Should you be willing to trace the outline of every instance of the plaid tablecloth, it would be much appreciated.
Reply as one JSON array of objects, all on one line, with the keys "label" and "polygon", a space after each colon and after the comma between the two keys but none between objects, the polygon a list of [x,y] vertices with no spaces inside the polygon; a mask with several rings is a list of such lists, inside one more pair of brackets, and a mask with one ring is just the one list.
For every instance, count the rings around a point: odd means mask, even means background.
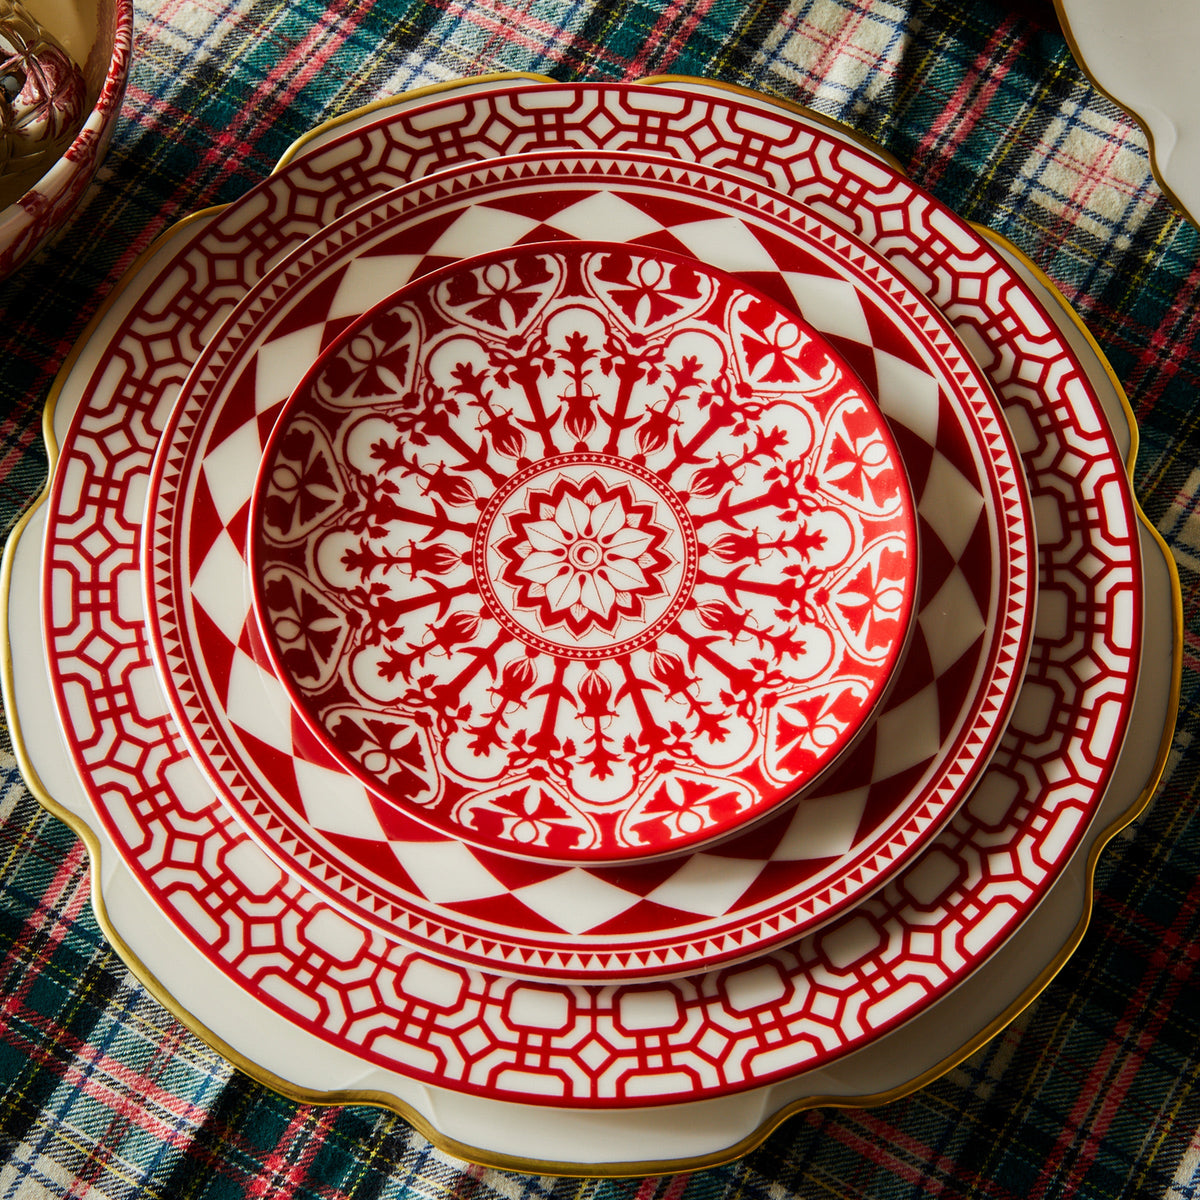
[{"label": "plaid tablecloth", "polygon": [[1106,351],[1142,423],[1136,483],[1145,510],[1171,546],[1181,572],[1186,623],[1180,723],[1164,781],[1147,812],[1109,846],[1099,865],[1094,916],[1084,943],[1040,999],[987,1047],[923,1090],[877,1109],[797,1114],[742,1160],[691,1175],[631,1180],[537,1179],[469,1166],[435,1149],[400,1117],[374,1109],[300,1106],[249,1080],[183,1028],[142,989],[103,940],[90,907],[85,849],[29,796],[5,740],[0,771],[0,1198],[432,1197],[619,1196],[689,1200],[705,1197],[1191,1197],[1200,1191],[1200,825],[1196,816],[1198,580],[1200,576],[1200,321],[1196,304],[1200,249],[1197,230],[1161,198],[1140,128],[1094,88],[1071,56],[1050,4],[896,0],[693,0],[689,3],[576,0],[139,0],[134,71],[111,153],[73,226],[0,289],[0,528],[9,529],[45,479],[39,414],[62,358],[119,276],[165,227],[189,211],[234,199],[263,177],[293,140],[321,120],[419,85],[492,71],[532,71],[563,79],[623,79],[661,73],[704,75],[802,101],[876,139],[951,207],[1009,237],[1058,283]]}]

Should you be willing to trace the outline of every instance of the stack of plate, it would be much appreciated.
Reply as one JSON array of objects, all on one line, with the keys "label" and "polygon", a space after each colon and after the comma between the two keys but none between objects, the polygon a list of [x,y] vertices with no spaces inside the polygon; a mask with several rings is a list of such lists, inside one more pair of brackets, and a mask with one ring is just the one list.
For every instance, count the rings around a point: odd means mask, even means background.
[{"label": "stack of plate", "polygon": [[797,1106],[892,1096],[933,1076],[1012,1017],[1063,961],[1083,929],[1096,853],[1154,786],[1172,718],[1180,613],[1170,565],[1131,497],[1132,423],[1105,362],[1047,285],[1012,253],[911,184],[876,152],[807,113],[701,81],[569,85],[499,77],[435,89],[324,127],[240,202],[176,226],[132,272],[63,370],[51,416],[57,457],[48,495],[9,547],[10,704],[28,778],[89,841],[105,930],[156,994],[244,1069],[297,1097],[391,1104],[459,1155],[528,1169],[643,1172],[716,1161],[745,1150]]}]

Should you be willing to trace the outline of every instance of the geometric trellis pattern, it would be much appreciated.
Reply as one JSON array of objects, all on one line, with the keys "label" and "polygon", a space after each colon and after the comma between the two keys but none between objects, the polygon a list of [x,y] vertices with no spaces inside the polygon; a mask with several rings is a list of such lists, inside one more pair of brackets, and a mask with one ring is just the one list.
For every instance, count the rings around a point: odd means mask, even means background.
[{"label": "geometric trellis pattern", "polygon": [[[678,1095],[715,1095],[792,1074],[862,1045],[951,986],[1012,930],[1052,880],[1087,824],[1116,756],[1132,696],[1141,615],[1137,549],[1128,483],[1096,398],[1051,322],[986,242],[929,200],[921,246],[887,217],[922,201],[916,189],[862,152],[792,113],[751,120],[732,97],[597,87],[556,88],[555,130],[590,103],[629,120],[665,151],[687,155],[689,130],[703,129],[718,145],[691,145],[692,154],[731,158],[745,171],[822,210],[873,246],[939,304],[988,372],[1021,448],[1038,522],[1041,599],[1025,687],[995,759],[966,805],[923,856],[880,893],[817,934],[747,964],[662,984],[598,987],[536,985],[439,964],[351,923],[283,874],[243,836],[199,776],[160,700],[141,625],[139,513],[130,511],[127,476],[144,475],[180,376],[145,363],[125,364],[93,380],[64,449],[55,481],[44,585],[50,664],[78,774],[125,861],[205,954],[298,1026],[413,1077],[480,1094],[575,1105],[625,1104]],[[182,255],[191,239],[263,217],[274,180],[176,245]],[[172,312],[192,319],[192,339],[221,317],[221,288],[202,286]],[[297,223],[278,241],[252,241],[231,259],[246,273],[303,236]],[[988,356],[1003,334],[1029,345],[1025,362]],[[505,120],[522,109],[516,95],[484,100]],[[127,408],[125,367],[151,392]],[[956,292],[955,280],[975,280],[979,294]],[[676,119],[689,102],[697,105],[696,122]]]}]

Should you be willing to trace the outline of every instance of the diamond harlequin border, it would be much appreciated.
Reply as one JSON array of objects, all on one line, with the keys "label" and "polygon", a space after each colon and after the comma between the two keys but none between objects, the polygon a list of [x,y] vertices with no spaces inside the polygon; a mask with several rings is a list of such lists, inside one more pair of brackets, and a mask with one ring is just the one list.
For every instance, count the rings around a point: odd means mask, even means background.
[{"label": "diamond harlequin border", "polygon": [[[1032,476],[1038,516],[1059,517],[1063,535],[1042,549],[1051,619],[1036,639],[1030,663],[1077,693],[1088,691],[1074,665],[1090,674],[1101,657],[1113,667],[1108,695],[1087,694],[1089,717],[1100,711],[1100,726],[1058,708],[1050,688],[1022,697],[993,769],[920,863],[847,918],[798,946],[748,965],[662,987],[552,989],[450,970],[388,948],[245,854],[248,845],[202,788],[194,794],[187,829],[179,829],[179,867],[199,861],[247,869],[222,875],[223,921],[236,920],[237,892],[264,919],[275,913],[288,937],[279,943],[209,946],[231,972],[298,1024],[405,1074],[467,1091],[571,1105],[666,1101],[677,1095],[715,1095],[792,1074],[861,1044],[929,1001],[931,990],[961,977],[1026,914],[1079,837],[1114,760],[1136,665],[1137,647],[1106,644],[1098,626],[1128,629],[1140,620],[1129,488],[1093,394],[1065,346],[1022,379],[1008,362],[987,363]],[[792,138],[761,164],[798,198],[822,205],[828,178],[842,173],[861,184],[853,211],[835,210],[849,228],[887,212],[889,196],[920,193],[839,140],[782,117],[777,125]],[[1058,335],[1028,293],[969,228],[940,211],[931,211],[928,232],[953,248],[956,268],[992,284],[984,293],[1003,308],[990,316],[975,302],[950,303],[946,309],[967,344],[984,349],[996,327],[1020,325],[1019,312],[1044,346]],[[78,616],[83,633],[98,602],[134,626],[138,607],[110,575],[73,601],[66,593],[79,563],[78,545],[47,556],[51,657],[74,652],[57,640],[58,618]],[[98,808],[135,870],[139,804],[153,811],[154,799],[128,789],[133,772],[117,761]],[[1101,587],[1052,555],[1106,520],[1114,550]],[[937,294],[954,281],[891,230],[857,229]],[[921,932],[921,918],[970,878],[969,922],[933,945]],[[1070,780],[1029,793],[1031,777],[1051,778],[1047,734],[1052,726],[1056,749],[1075,751],[1098,739],[1097,756]],[[169,875],[158,890],[165,904],[199,941],[222,929]],[[55,512],[69,518],[73,496],[104,495],[105,483],[82,464],[56,474]],[[135,522],[118,513],[94,557],[118,568],[136,542]],[[82,778],[114,712],[102,704],[86,727],[69,730]],[[172,725],[146,694],[136,721],[160,748],[171,745]],[[365,966],[367,984],[347,1009],[327,984]],[[822,143],[821,172],[787,178],[800,146]],[[116,470],[135,465],[124,431],[110,422],[106,430]],[[67,674],[60,659],[55,673],[64,690],[87,689],[88,676]],[[186,770],[186,755],[149,763],[154,771]],[[469,1022],[445,1021],[469,997],[477,1017]],[[117,650],[104,657],[147,682]],[[718,135],[735,119],[726,111],[709,123]],[[872,187],[883,187],[881,210],[866,204]],[[283,964],[298,950],[305,961],[293,974]],[[679,1035],[702,1026],[708,1039],[687,1041]],[[975,843],[970,820],[993,834]],[[380,1024],[381,1013],[398,1000],[397,1016]],[[136,582],[136,561],[117,571]],[[727,110],[737,107],[720,98],[703,103]],[[946,865],[966,865],[948,884]],[[569,89],[573,103],[596,89]],[[170,391],[157,397],[164,417]],[[98,420],[110,402],[94,401]]]},{"label": "diamond harlequin border", "polygon": [[[650,161],[572,156],[461,168],[357,210],[262,280],[202,355],[160,441],[149,501],[147,560],[150,624],[185,733],[229,800],[253,831],[333,892],[347,910],[463,962],[500,963],[520,974],[649,976],[739,957],[849,906],[955,802],[966,774],[978,771],[1007,713],[1005,692],[1022,660],[1030,600],[1019,585],[1029,570],[1023,489],[988,392],[932,312],[879,261],[820,220],[728,176]],[[701,877],[706,922],[679,904],[662,920],[672,882],[662,866],[560,878],[574,899],[594,887],[598,929],[565,924],[556,940],[549,922],[563,909],[558,883],[509,864],[439,843],[375,805],[370,826],[356,821],[353,836],[316,838],[305,817],[306,794],[322,805],[332,784],[318,762],[303,772],[272,767],[307,759],[304,740],[287,727],[266,747],[236,698],[249,676],[256,676],[255,695],[267,695],[272,681],[251,663],[255,633],[248,606],[222,620],[212,610],[228,608],[228,586],[204,585],[209,562],[240,569],[245,486],[227,460],[230,445],[254,458],[271,423],[248,404],[251,390],[263,409],[284,399],[293,381],[281,364],[294,354],[306,311],[315,322],[305,335],[314,353],[342,324],[326,315],[365,301],[373,261],[386,288],[402,253],[414,275],[441,262],[429,249],[448,238],[460,249],[482,248],[533,178],[540,193],[558,188],[559,202],[541,198],[536,236],[570,237],[578,205],[603,201],[615,230],[641,214],[647,243],[662,245],[702,207],[708,236],[742,246],[755,284],[837,330],[840,349],[866,379],[886,370],[934,371],[920,386],[943,391],[940,414],[907,411],[885,386],[924,500],[925,602],[936,615],[952,590],[956,607],[978,606],[981,640],[971,628],[953,653],[949,627],[930,616],[914,634],[912,678],[902,674],[894,708],[876,723],[880,740],[905,746],[898,776],[911,795],[905,807],[894,804],[895,771],[878,764],[870,741],[802,809],[845,809],[859,796],[866,812],[854,855],[805,863],[795,845],[809,818],[779,820],[706,859],[686,860],[677,887],[692,896],[691,878]],[[918,707],[931,659],[930,636],[942,646],[941,693],[931,714]],[[956,478],[969,491],[949,508],[979,513],[970,533],[947,526],[947,489]],[[846,320],[826,288],[834,278],[872,305]],[[928,340],[928,367],[902,338],[894,322]],[[456,913],[446,879],[456,868],[466,877]],[[1010,550],[993,563],[970,546],[1003,542]],[[346,825],[345,808],[369,802],[342,792],[332,820]],[[705,863],[719,865],[737,890],[719,892]],[[635,926],[630,901],[641,896],[651,924]],[[915,752],[916,728],[931,730],[928,751]],[[430,876],[440,903],[432,905],[417,885]],[[210,526],[213,513],[232,514],[232,522]]]}]

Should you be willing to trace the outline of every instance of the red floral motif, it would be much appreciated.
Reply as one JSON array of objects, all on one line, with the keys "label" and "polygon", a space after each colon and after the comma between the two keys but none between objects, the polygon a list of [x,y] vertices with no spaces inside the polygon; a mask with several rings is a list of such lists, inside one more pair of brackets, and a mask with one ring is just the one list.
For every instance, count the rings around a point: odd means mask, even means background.
[{"label": "red floral motif", "polygon": [[321,601],[313,591],[285,575],[272,577],[265,586],[265,596],[274,620],[273,630],[281,645],[283,660],[288,670],[300,680],[314,681],[324,676],[324,668],[339,641],[345,622],[341,613]]},{"label": "red floral motif", "polygon": [[561,475],[548,490],[530,490],[524,511],[507,514],[511,532],[495,544],[505,563],[498,577],[514,589],[516,607],[537,612],[544,629],[564,626],[577,637],[596,626],[612,634],[622,619],[643,617],[645,599],[666,594],[659,574],[674,560],[665,549],[671,530],[655,522],[652,504],[636,502],[627,484],[607,485],[598,474],[579,483]]},{"label": "red floral motif", "polygon": [[577,847],[588,837],[589,831],[579,814],[546,789],[531,782],[487,797],[486,802],[468,806],[462,814],[468,826],[483,834],[524,847],[545,846],[559,853],[566,853]]},{"label": "red floral motif", "polygon": [[399,397],[404,395],[409,363],[412,353],[411,336],[414,332],[410,323],[398,314],[381,314],[379,325],[373,332],[373,336],[353,339],[346,348],[346,354],[330,362],[323,384],[327,394],[362,398]]},{"label": "red floral motif", "polygon": [[827,754],[829,745],[841,743],[847,730],[853,727],[862,699],[848,686],[829,692],[816,694],[794,701],[776,710],[774,724],[774,769],[784,775],[809,770]]},{"label": "red floral motif", "polygon": [[404,548],[391,551],[363,536],[355,546],[346,549],[341,556],[341,564],[365,581],[372,575],[394,568],[407,568],[408,577],[413,580],[419,575],[444,575],[463,563],[464,555],[445,545],[437,544],[422,546],[410,539]]},{"label": "red floral motif", "polygon": [[481,617],[476,613],[458,612],[452,614],[439,624],[430,624],[426,631],[431,635],[427,641],[419,644],[409,644],[409,653],[402,653],[389,643],[384,648],[384,660],[379,669],[381,676],[387,680],[411,676],[415,664],[423,664],[426,656],[437,649],[449,657],[458,646],[471,646],[481,626]]},{"label": "red floral motif", "polygon": [[678,267],[672,269],[655,260],[623,253],[602,255],[600,268],[596,272],[596,278],[602,282],[618,285],[607,292],[631,324],[655,325],[675,314],[684,306],[681,302],[698,298],[702,294],[700,274],[696,271]]},{"label": "red floral motif", "polygon": [[280,441],[273,469],[271,492],[264,505],[264,518],[268,526],[285,538],[291,538],[296,528],[306,525],[336,503],[339,495],[336,478],[325,455],[321,451],[314,433],[302,426],[289,431]]},{"label": "red floral motif", "polygon": [[900,473],[879,436],[878,426],[865,408],[859,408],[843,416],[843,431],[833,437],[826,461],[827,476],[849,494],[860,500],[868,499],[876,505],[883,505],[896,496],[901,486]]},{"label": "red floral motif", "polygon": [[507,725],[506,715],[510,709],[525,709],[527,695],[537,681],[537,673],[528,655],[509,660],[502,669],[499,686],[489,688],[489,693],[496,698],[496,704],[484,722],[467,729],[473,736],[471,747],[476,753],[487,754],[491,749],[504,745],[500,730]]},{"label": "red floral motif", "polygon": [[778,308],[764,302],[752,301],[745,306],[743,317],[752,330],[741,335],[742,349],[754,378],[761,383],[806,383],[816,387],[826,387],[830,381],[830,360],[820,344],[794,321],[780,320]]},{"label": "red floral motif", "polygon": [[451,373],[459,394],[469,397],[467,403],[481,411],[475,429],[486,436],[495,451],[508,458],[517,458],[525,454],[526,436],[514,420],[512,407],[506,408],[493,403],[494,391],[490,386],[487,373],[474,368],[468,363],[459,363]]},{"label": "red floral motif", "polygon": [[707,827],[733,819],[744,806],[745,799],[738,790],[713,780],[684,778],[665,781],[657,787],[639,809],[636,817],[627,822],[629,835],[638,843],[651,846],[693,835]]},{"label": "red floral motif", "polygon": [[547,259],[532,256],[508,262],[493,262],[483,269],[455,273],[446,285],[450,305],[461,306],[472,319],[502,329],[509,329],[520,325],[543,296],[543,285],[553,282],[554,275],[547,269]]},{"label": "red floral motif", "polygon": [[338,745],[386,784],[391,795],[417,803],[427,803],[437,795],[436,773],[430,762],[421,738],[410,722],[376,718],[357,713],[340,713],[330,722],[330,731]]},{"label": "red floral motif", "polygon": [[870,650],[885,646],[897,636],[899,617],[898,612],[902,605],[904,556],[890,551],[884,551],[877,562],[865,564],[851,579],[848,587],[842,589],[835,602],[864,645]]},{"label": "red floral motif", "polygon": [[[437,768],[453,781],[442,818],[473,836],[558,854],[622,857],[654,835],[668,848],[729,827],[743,808],[772,803],[779,759],[795,770],[780,795],[805,782],[831,753],[817,743],[769,745],[765,731],[797,696],[857,696],[841,728],[859,719],[899,634],[912,567],[898,477],[887,481],[886,436],[851,380],[821,341],[771,304],[692,263],[574,245],[569,251],[530,247],[436,276],[350,330],[275,434],[259,527],[268,561],[320,576],[313,587],[359,623],[334,645],[319,618],[305,647],[318,669],[340,654],[335,673],[294,672],[297,683],[318,679],[299,702],[321,736],[335,739],[321,715],[352,703],[385,719],[399,710],[431,731]],[[356,720],[340,751],[368,785],[392,794],[364,759],[385,763]],[[278,642],[303,631],[296,599],[271,593],[262,601]],[[898,551],[885,570],[901,589],[901,603],[888,615],[892,583],[863,569],[881,564],[876,542],[886,535]],[[659,788],[659,779],[703,778],[739,760],[727,787]],[[337,501],[318,465],[323,443],[308,428],[325,431],[346,501]],[[865,496],[853,506],[830,498],[862,476]],[[320,523],[302,540],[277,537],[308,518]],[[388,766],[404,803],[411,783]],[[391,391],[364,403],[383,381]]]},{"label": "red floral motif", "polygon": [[723,741],[728,732],[729,722],[722,709],[713,710],[712,706],[699,698],[700,679],[689,672],[683,661],[677,654],[657,651],[651,655],[649,665],[651,675],[661,687],[663,694],[669,699],[686,706],[692,719],[696,733],[714,742]]},{"label": "red floral motif", "polygon": [[588,365],[596,358],[597,351],[589,346],[586,336],[581,333],[573,333],[567,336],[565,354],[571,386],[560,398],[565,406],[563,421],[565,427],[571,436],[579,440],[587,438],[596,427],[597,415],[595,404],[597,397],[595,390],[587,382],[594,370]]},{"label": "red floral motif", "polygon": [[[639,450],[644,454],[652,454],[665,448],[674,430],[683,423],[678,408],[689,400],[689,394],[701,392],[705,380],[701,372],[698,358],[686,355],[678,365],[668,364],[667,371],[671,382],[665,398],[658,404],[649,404],[636,433]],[[693,397],[699,404],[699,394]]]}]

